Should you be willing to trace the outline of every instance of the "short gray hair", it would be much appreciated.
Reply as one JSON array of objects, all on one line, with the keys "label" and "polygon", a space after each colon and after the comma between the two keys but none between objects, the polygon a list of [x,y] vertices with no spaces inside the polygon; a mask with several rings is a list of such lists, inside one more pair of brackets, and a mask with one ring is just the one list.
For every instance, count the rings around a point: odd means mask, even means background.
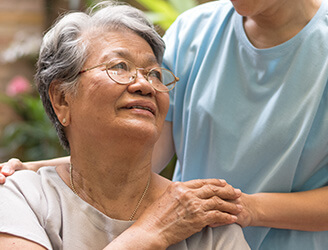
[{"label": "short gray hair", "polygon": [[58,119],[53,109],[48,93],[50,85],[53,81],[57,81],[61,82],[61,88],[64,93],[75,93],[77,84],[79,79],[79,74],[87,58],[90,41],[83,40],[83,34],[94,29],[109,30],[121,30],[127,29],[131,30],[147,41],[151,47],[159,64],[161,64],[165,46],[162,39],[155,30],[153,26],[147,19],[143,12],[131,6],[111,1],[105,1],[96,5],[88,14],[80,12],[72,13],[67,14],[60,18],[44,36],[40,51],[35,78],[36,84],[46,112],[55,127],[61,144],[69,152],[70,150],[69,143],[64,131],[64,128]]}]

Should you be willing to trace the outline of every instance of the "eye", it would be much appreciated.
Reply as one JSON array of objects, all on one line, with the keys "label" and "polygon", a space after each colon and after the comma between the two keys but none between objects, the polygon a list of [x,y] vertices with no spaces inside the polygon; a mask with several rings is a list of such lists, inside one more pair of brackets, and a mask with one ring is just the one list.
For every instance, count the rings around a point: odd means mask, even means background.
[{"label": "eye", "polygon": [[107,65],[107,69],[111,71],[130,71],[130,68],[127,62],[123,61],[114,61],[116,62],[111,62]]},{"label": "eye", "polygon": [[158,81],[162,82],[162,73],[160,69],[152,69],[148,74],[148,78],[155,79]]}]

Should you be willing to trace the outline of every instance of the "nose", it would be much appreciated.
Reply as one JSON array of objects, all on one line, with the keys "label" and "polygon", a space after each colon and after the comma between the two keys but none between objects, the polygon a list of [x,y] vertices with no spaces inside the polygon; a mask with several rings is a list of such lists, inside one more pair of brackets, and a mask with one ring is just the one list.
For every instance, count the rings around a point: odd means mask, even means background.
[{"label": "nose", "polygon": [[154,96],[156,93],[156,91],[146,78],[146,77],[139,69],[137,72],[136,78],[133,82],[129,84],[128,89],[129,92],[134,93],[138,93],[142,95],[149,96]]}]

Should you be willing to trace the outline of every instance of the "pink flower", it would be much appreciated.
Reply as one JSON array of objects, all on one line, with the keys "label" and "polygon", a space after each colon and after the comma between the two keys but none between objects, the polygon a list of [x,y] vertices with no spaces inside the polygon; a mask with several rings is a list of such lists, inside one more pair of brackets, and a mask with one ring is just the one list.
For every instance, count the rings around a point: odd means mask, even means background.
[{"label": "pink flower", "polygon": [[9,96],[15,96],[21,93],[24,93],[30,91],[31,87],[31,86],[28,80],[25,78],[21,76],[15,76],[10,82],[6,89],[6,94]]}]

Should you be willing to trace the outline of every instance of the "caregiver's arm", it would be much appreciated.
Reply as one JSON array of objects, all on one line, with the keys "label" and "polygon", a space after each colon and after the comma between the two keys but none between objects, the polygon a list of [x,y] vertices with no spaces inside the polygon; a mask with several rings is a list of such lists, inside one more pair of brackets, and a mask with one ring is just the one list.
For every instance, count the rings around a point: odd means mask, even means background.
[{"label": "caregiver's arm", "polygon": [[241,203],[243,206],[243,211],[239,214],[237,223],[243,227],[250,226],[260,226],[285,229],[308,231],[324,231],[328,230],[328,187],[323,187],[314,190],[290,193],[259,193],[250,195],[242,194]]},{"label": "caregiver's arm", "polygon": [[66,157],[57,158],[53,159],[36,161],[26,162],[22,162],[18,159],[14,158],[10,159],[9,161],[4,163],[0,163],[0,184],[2,184],[5,182],[5,178],[8,176],[12,175],[16,170],[31,170],[36,171],[40,168],[44,166],[54,166],[69,162],[70,161],[70,157],[68,156]]},{"label": "caregiver's arm", "polygon": [[174,155],[175,151],[173,139],[172,128],[172,122],[165,121],[164,124],[159,140],[156,143],[153,151],[152,158],[152,168],[153,172],[158,173],[160,173],[170,161]]},{"label": "caregiver's arm", "polygon": [[[153,153],[153,171],[157,173],[161,172],[169,162],[172,158],[175,152],[174,147],[172,135],[172,122],[165,121],[161,135],[155,146]],[[71,157],[67,156],[69,157],[64,157],[46,160],[26,162],[22,162],[16,158],[11,159],[7,162],[0,164],[0,184],[4,183],[6,177],[12,175],[16,170],[20,170],[24,169],[36,171],[40,168],[44,166],[54,166],[69,162]]]}]

